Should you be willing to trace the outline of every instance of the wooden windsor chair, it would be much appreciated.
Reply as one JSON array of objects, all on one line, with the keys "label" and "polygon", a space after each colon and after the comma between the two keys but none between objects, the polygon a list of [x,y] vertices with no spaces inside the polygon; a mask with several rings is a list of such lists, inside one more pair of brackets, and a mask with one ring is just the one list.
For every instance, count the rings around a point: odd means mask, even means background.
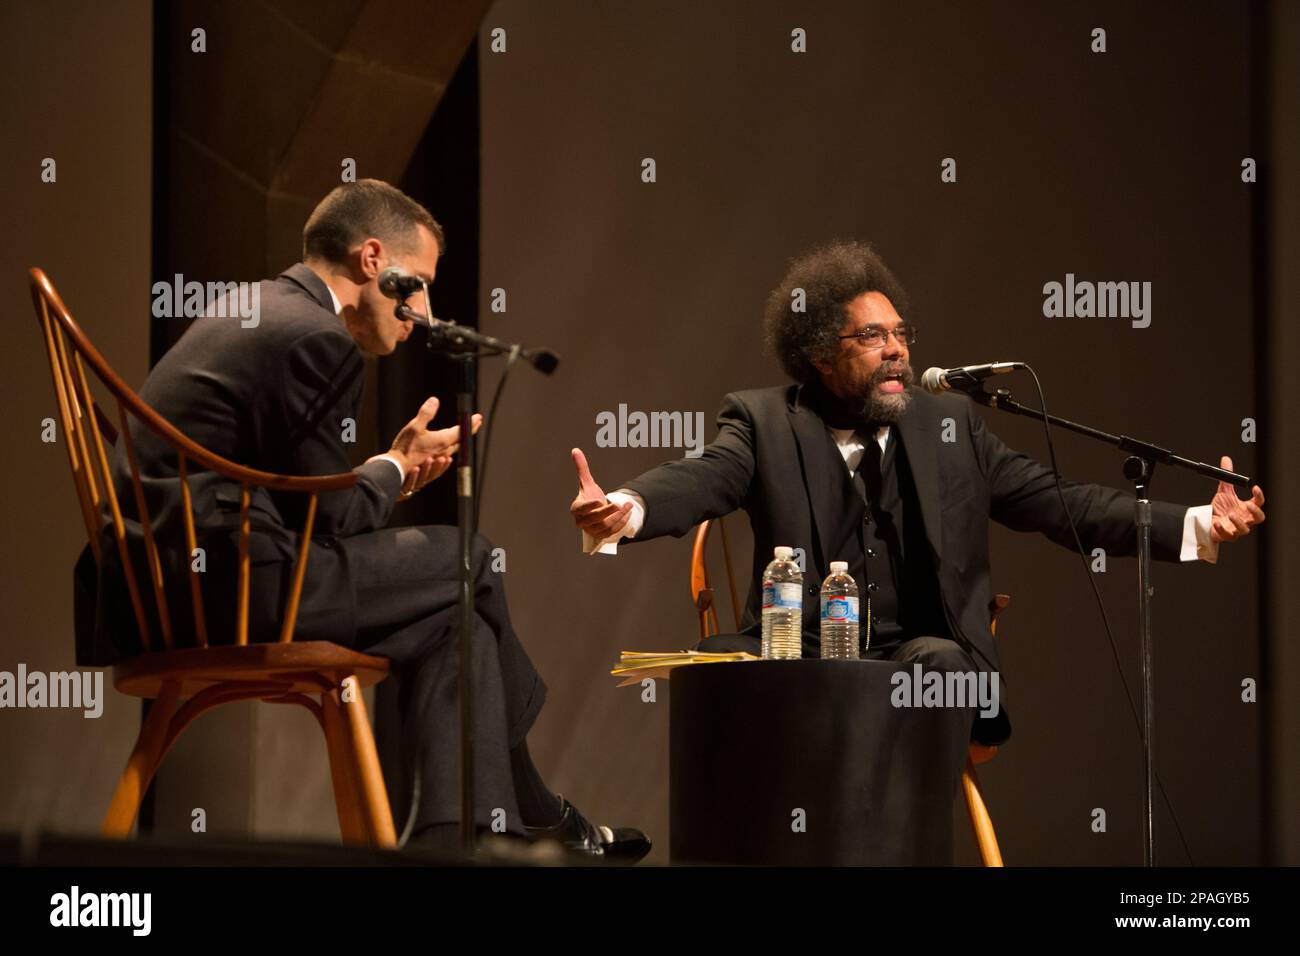
[{"label": "wooden windsor chair", "polygon": [[[996,753],[997,747],[980,744],[972,741],[969,746],[965,768],[962,773],[961,784],[971,825],[983,865],[987,867],[1002,867],[1003,863],[997,839],[976,770],[976,765],[989,761]],[[698,524],[693,544],[690,572],[692,601],[699,616],[701,639],[719,633],[714,590],[710,582],[707,559],[707,546],[713,521],[707,520]],[[736,631],[741,630],[740,611],[729,544],[724,519],[716,519],[720,531],[726,572]],[[997,594],[990,603],[990,628],[996,634],[996,616],[1010,604],[1010,595]]]},{"label": "wooden windsor chair", "polygon": [[[123,382],[73,319],[45,272],[35,267],[29,271],[32,296],[52,374],[64,442],[91,551],[101,565],[106,509],[144,653],[121,660],[113,669],[113,684],[121,693],[153,700],[101,826],[105,836],[128,837],[148,786],[168,751],[193,719],[216,706],[244,699],[301,705],[315,717],[324,734],[342,839],[347,844],[395,847],[395,828],[361,689],[387,677],[389,660],[359,653],[328,641],[293,642],[319,494],[353,487],[357,475],[283,476],[245,467],[210,452],[186,437]],[[199,571],[187,564],[196,647],[177,648],[167,601],[162,560],[152,529],[129,425],[132,416],[176,453],[184,516],[185,550],[192,555],[198,544],[188,477],[194,468],[216,472],[241,486],[234,644],[210,645]],[[249,509],[251,492],[258,488],[307,494],[306,519],[276,641],[249,643]],[[155,637],[129,551],[125,525],[105,447],[124,443],[160,632]],[[85,369],[86,365],[117,402],[117,427],[94,400]]]}]

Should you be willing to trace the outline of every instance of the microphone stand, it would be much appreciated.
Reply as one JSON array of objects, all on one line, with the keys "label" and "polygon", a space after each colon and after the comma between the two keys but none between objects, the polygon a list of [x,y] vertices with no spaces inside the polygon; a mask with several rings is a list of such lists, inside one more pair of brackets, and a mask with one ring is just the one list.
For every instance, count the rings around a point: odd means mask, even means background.
[{"label": "microphone stand", "polygon": [[466,856],[473,856],[476,847],[475,752],[475,694],[473,640],[475,609],[472,552],[476,512],[474,470],[474,436],[472,424],[477,376],[477,361],[480,356],[507,353],[515,349],[543,373],[549,375],[558,364],[558,357],[546,350],[530,351],[501,341],[455,323],[434,318],[430,307],[427,284],[423,284],[425,316],[414,312],[399,299],[394,315],[400,320],[409,320],[428,329],[427,349],[447,353],[458,365],[457,412],[459,432],[456,468],[459,590],[457,604],[458,652],[459,656],[458,687],[460,718],[461,823],[460,832],[462,849]]},{"label": "microphone stand", "polygon": [[1181,457],[1162,447],[1124,435],[1115,435],[1022,405],[1013,399],[1007,389],[1001,388],[991,393],[979,387],[964,391],[974,400],[984,405],[1049,423],[1112,445],[1132,454],[1123,463],[1123,475],[1133,484],[1135,499],[1135,519],[1138,541],[1139,625],[1142,677],[1143,782],[1143,838],[1144,866],[1156,866],[1154,823],[1154,662],[1151,615],[1153,590],[1150,577],[1151,545],[1151,503],[1148,494],[1154,468],[1157,463],[1175,465],[1213,479],[1249,489],[1254,482],[1246,476],[1204,463]]}]

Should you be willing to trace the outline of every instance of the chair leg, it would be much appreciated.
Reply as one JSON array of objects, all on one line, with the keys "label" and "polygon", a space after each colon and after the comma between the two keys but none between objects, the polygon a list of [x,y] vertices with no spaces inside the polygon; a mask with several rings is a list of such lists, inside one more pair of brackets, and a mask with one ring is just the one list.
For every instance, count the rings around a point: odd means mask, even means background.
[{"label": "chair leg", "polygon": [[372,846],[384,848],[396,848],[397,840],[393,818],[373,735],[358,681],[352,676],[353,690],[342,704],[350,756],[361,802],[361,810]]},{"label": "chair leg", "polygon": [[359,791],[354,779],[340,694],[336,687],[321,692],[321,722],[324,730],[342,842],[349,845],[367,845],[367,833],[358,798]]},{"label": "chair leg", "polygon": [[129,835],[148,787],[161,761],[172,717],[175,711],[181,688],[180,683],[172,681],[164,684],[139,732],[135,746],[115,790],[102,826],[103,836],[126,839]]},{"label": "chair leg", "polygon": [[1003,863],[990,815],[984,801],[974,763],[968,754],[965,770],[962,775],[962,784],[972,828],[979,850],[982,862],[985,867],[1003,867]]}]

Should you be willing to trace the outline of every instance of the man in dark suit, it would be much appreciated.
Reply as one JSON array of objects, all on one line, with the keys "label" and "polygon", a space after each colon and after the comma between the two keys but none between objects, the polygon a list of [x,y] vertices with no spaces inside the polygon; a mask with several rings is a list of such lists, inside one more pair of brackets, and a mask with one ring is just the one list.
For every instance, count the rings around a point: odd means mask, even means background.
[{"label": "man in dark suit", "polygon": [[[717,438],[699,456],[665,463],[606,495],[592,478],[581,450],[573,450],[581,488],[570,509],[589,551],[613,551],[620,536],[631,542],[684,533],[700,522],[744,509],[754,532],[753,568],[741,635],[714,636],[701,649],[759,651],[761,574],[779,544],[802,549],[806,562],[802,636],[803,657],[819,657],[818,591],[832,560],[847,560],[871,617],[863,622],[861,656],[964,672],[999,672],[998,653],[990,628],[989,519],[1021,531],[1038,531],[1071,550],[1075,543],[1050,470],[1000,442],[964,397],[914,390],[908,350],[916,335],[899,313],[906,310],[903,289],[867,244],[837,241],[798,257],[769,300],[765,316],[766,340],[797,385],[732,393],[724,399]],[[1221,484],[1211,505],[1193,508],[1153,501],[1153,557],[1165,560],[1216,560],[1218,542],[1238,538],[1263,519],[1261,489],[1243,503],[1230,485]],[[1101,546],[1110,555],[1131,555],[1136,551],[1132,494],[1101,486],[1062,481],[1064,496],[1086,550]],[[1010,737],[1010,723],[1005,707],[973,721],[971,738],[992,746]]]},{"label": "man in dark suit", "polygon": [[[446,472],[457,449],[457,429],[429,430],[439,402],[429,398],[384,452],[352,470],[349,453],[363,387],[363,351],[388,355],[412,330],[377,287],[379,274],[392,265],[432,283],[443,244],[442,230],[424,208],[388,184],[365,180],[338,187],[318,205],[304,228],[304,261],[259,286],[260,312],[252,322],[209,316],[196,321],[152,370],[141,392],[143,399],[188,437],[218,455],[256,469],[290,476],[357,472],[354,488],[320,496],[295,638],[331,641],[393,660],[400,681],[403,747],[420,780],[413,843],[454,846],[459,816],[457,653],[456,643],[457,539],[454,527],[385,528],[394,505]],[[639,831],[594,826],[545,784],[529,757],[526,739],[547,692],[511,626],[501,576],[489,569],[490,543],[480,535],[475,540],[477,626],[475,630],[477,824],[487,828],[503,810],[507,832],[530,839],[556,838],[584,856],[640,858],[650,847]],[[251,501],[251,639],[274,640],[296,556],[307,496],[259,490]],[[232,641],[240,488],[209,471],[190,476],[199,545],[205,550],[204,592],[212,643]],[[175,455],[134,421],[132,431],[152,524],[173,589],[169,595],[170,618],[180,626],[192,619],[185,574],[184,513]],[[112,565],[116,550],[107,545],[96,620],[79,630],[79,663],[105,663],[142,649]],[[115,452],[115,487],[124,508],[138,568],[144,569],[142,531],[134,505],[123,441]]]}]

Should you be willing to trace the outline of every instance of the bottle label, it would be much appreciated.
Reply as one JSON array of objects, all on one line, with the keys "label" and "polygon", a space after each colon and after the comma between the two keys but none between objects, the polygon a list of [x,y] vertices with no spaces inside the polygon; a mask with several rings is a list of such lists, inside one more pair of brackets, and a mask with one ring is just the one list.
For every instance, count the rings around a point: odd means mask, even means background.
[{"label": "bottle label", "polygon": [[829,623],[850,623],[855,624],[859,622],[859,598],[854,596],[840,596],[829,598],[823,596],[821,602],[821,621]]},{"label": "bottle label", "polygon": [[802,605],[802,585],[795,582],[784,582],[782,583],[768,583],[763,586],[762,601],[763,609],[773,608],[801,610]]}]

